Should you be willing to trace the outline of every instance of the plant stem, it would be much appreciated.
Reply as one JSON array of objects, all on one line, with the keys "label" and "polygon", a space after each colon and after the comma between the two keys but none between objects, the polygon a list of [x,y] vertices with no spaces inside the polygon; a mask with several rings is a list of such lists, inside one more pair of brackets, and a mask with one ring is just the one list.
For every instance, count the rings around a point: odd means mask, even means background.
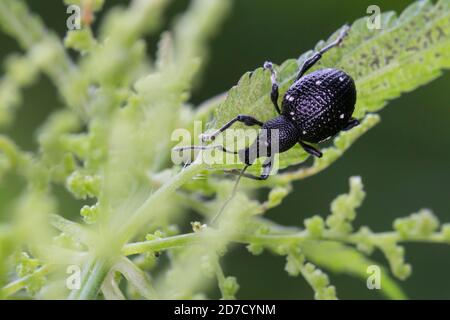
[{"label": "plant stem", "polygon": [[122,252],[126,256],[145,252],[154,251],[161,251],[170,248],[184,246],[198,242],[199,238],[197,233],[187,233],[189,234],[184,234],[165,238],[161,239],[139,242],[132,243],[128,244],[123,247]]},{"label": "plant stem", "polygon": [[81,290],[73,291],[69,298],[69,299],[88,300],[95,299],[107,274],[108,274],[110,267],[110,259],[100,258],[96,258],[91,261],[88,265],[86,270],[83,276]]},{"label": "plant stem", "polygon": [[[131,217],[126,225],[117,232],[119,244],[123,245],[131,237],[135,234],[136,230],[150,218],[154,212],[153,208],[157,202],[164,200],[203,169],[205,165],[202,162],[202,154],[200,153],[196,160],[188,167],[176,175],[149,197]],[[96,296],[111,266],[111,259],[97,258],[94,262],[89,265],[82,283],[82,287],[81,291],[76,293],[68,298],[75,299],[94,299]]]},{"label": "plant stem", "polygon": [[[327,231],[319,238],[311,235],[306,231],[301,231],[279,234],[239,234],[230,240],[233,242],[245,244],[253,243],[267,245],[296,243],[299,244],[306,241],[324,240],[344,242],[350,244],[357,244],[360,240],[358,234],[340,235]],[[161,251],[177,247],[187,246],[193,244],[200,243],[199,233],[189,233],[160,239],[138,242],[128,244],[123,247],[122,252],[125,256],[130,255],[153,251]],[[445,237],[439,232],[433,234],[427,237],[402,239],[397,232],[391,232],[375,233],[370,236],[375,242],[388,238],[390,238],[398,242],[421,242],[448,243]]]}]

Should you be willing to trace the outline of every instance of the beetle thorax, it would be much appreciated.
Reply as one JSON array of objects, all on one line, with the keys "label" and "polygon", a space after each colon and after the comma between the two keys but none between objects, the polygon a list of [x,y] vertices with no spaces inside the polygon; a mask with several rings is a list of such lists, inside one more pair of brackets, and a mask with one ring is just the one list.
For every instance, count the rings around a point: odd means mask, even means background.
[{"label": "beetle thorax", "polygon": [[277,153],[285,152],[294,146],[298,142],[299,136],[299,131],[294,122],[290,121],[287,117],[281,115],[268,121],[262,126],[257,138],[249,147],[239,152],[240,159],[245,163],[251,165],[258,157],[269,157]]}]

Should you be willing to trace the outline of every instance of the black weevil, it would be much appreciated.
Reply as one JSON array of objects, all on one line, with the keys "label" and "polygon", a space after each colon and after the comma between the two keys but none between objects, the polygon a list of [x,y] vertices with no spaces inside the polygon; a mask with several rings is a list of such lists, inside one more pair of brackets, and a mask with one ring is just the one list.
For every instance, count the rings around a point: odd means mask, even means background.
[{"label": "black weevil", "polygon": [[[279,116],[264,123],[249,115],[238,115],[212,134],[202,136],[202,141],[212,141],[236,122],[241,122],[247,126],[259,126],[267,132],[274,129],[278,130],[278,152],[284,152],[290,149],[298,143],[303,147],[305,151],[316,157],[321,157],[322,153],[309,143],[318,143],[332,137],[342,130],[348,130],[360,123],[352,117],[356,101],[356,90],[354,80],[344,71],[330,68],[317,70],[305,76],[305,74],[322,56],[327,51],[341,43],[348,32],[349,28],[345,26],[336,40],[306,59],[299,71],[295,81],[283,96],[281,111],[278,105],[279,94],[276,74],[270,61],[264,64],[264,68],[270,71],[272,85],[271,100]],[[264,180],[268,178],[272,167],[274,153],[270,149],[271,142],[269,135],[260,133],[255,141],[247,148],[237,151],[230,151],[221,146],[195,146],[178,148],[177,150],[218,148],[222,151],[239,155],[240,160],[246,164],[242,171],[232,169],[228,172],[259,180]],[[255,160],[262,156],[268,157],[263,164],[263,171],[261,176],[255,176],[244,172],[247,167],[253,164]],[[267,149],[262,153],[262,146]]]}]

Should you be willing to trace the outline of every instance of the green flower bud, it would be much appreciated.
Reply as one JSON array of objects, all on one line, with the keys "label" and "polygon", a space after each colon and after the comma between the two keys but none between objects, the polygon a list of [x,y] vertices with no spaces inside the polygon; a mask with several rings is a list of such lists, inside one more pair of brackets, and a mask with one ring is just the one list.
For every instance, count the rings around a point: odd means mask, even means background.
[{"label": "green flower bud", "polygon": [[412,214],[408,217],[396,219],[393,224],[395,230],[399,233],[402,238],[420,238],[427,237],[437,230],[439,227],[439,221],[435,215],[430,210],[426,209],[422,209],[417,213]]},{"label": "green flower bud", "polygon": [[81,199],[85,199],[89,197],[95,197],[98,195],[100,188],[100,177],[81,173],[80,171],[74,171],[67,179],[66,185],[68,189],[76,198]]},{"label": "green flower bud", "polygon": [[95,40],[90,29],[84,28],[86,29],[68,31],[64,40],[64,45],[68,48],[70,48],[81,52],[85,52],[89,51],[93,48],[95,44]]},{"label": "green flower bud", "polygon": [[295,276],[299,275],[303,266],[305,260],[304,256],[301,252],[300,248],[291,248],[289,252],[286,259],[285,271],[291,276]]},{"label": "green flower bud", "polygon": [[246,247],[248,251],[254,255],[258,255],[262,254],[264,250],[264,246],[260,244],[250,243],[252,244],[247,245]]},{"label": "green flower bud", "polygon": [[96,205],[90,206],[86,205],[82,207],[82,208],[80,211],[81,216],[82,216],[84,221],[88,224],[93,224],[97,222],[99,213],[98,204],[94,204]]},{"label": "green flower bud", "polygon": [[325,223],[322,217],[316,215],[312,217],[305,220],[304,223],[306,229],[312,236],[317,237],[321,237],[325,228]]},{"label": "green flower bud", "polygon": [[230,276],[226,278],[223,284],[222,290],[223,294],[223,298],[228,300],[233,299],[235,299],[235,296],[240,287],[238,283],[236,278]]}]

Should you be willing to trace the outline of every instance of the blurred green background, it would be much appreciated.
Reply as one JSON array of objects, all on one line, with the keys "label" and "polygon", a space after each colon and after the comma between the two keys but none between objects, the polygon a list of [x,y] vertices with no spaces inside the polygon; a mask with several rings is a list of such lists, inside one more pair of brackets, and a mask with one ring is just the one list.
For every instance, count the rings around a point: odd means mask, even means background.
[{"label": "blurred green background", "polygon": [[[355,225],[368,224],[375,232],[392,229],[392,221],[397,217],[404,216],[424,207],[432,208],[442,222],[450,222],[450,71],[439,79],[393,101],[381,112],[382,123],[365,135],[332,167],[316,176],[295,184],[295,190],[280,207],[267,213],[270,218],[281,224],[300,225],[305,218],[314,214],[327,215],[331,199],[348,189],[348,177],[361,174],[368,194]],[[232,11],[222,28],[212,42],[208,64],[192,99],[192,103],[198,103],[233,86],[244,72],[255,69],[269,59],[276,63],[295,57],[312,48],[321,39],[325,39],[340,26],[367,14],[368,5],[377,4],[383,11],[392,10],[400,12],[412,1],[366,0],[316,1],[274,0],[236,0]],[[301,277],[290,278],[284,270],[284,258],[266,253],[260,256],[252,256],[242,247],[236,247],[225,259],[225,272],[238,278],[241,288],[237,296],[242,299],[272,298],[283,299],[312,299],[312,291]],[[413,275],[401,284],[409,298],[419,299],[450,299],[450,247],[436,244],[406,245],[406,259],[413,267]],[[34,132],[50,112],[61,106],[54,86],[43,76],[38,84],[25,90],[25,97],[14,126],[7,130],[22,148],[32,150],[36,148]],[[67,13],[61,1],[42,1],[28,0],[29,7],[41,16],[49,28],[55,30],[62,38],[65,33]],[[380,294],[375,290],[368,290],[364,281],[346,276],[330,274],[331,282],[336,286],[339,298],[380,299]],[[21,183],[13,178],[0,186],[0,222],[7,214],[6,209]],[[78,215],[80,205],[61,189],[59,193],[64,216]],[[7,54],[20,49],[13,40],[0,33],[0,60],[4,59]],[[170,27],[171,18],[187,6],[188,0],[175,0],[172,4],[161,30]],[[106,1],[106,8],[119,4],[125,4],[129,1]],[[149,51],[152,55],[157,37],[151,37],[149,41]],[[386,264],[385,259],[377,253],[373,256],[378,262]]]}]

